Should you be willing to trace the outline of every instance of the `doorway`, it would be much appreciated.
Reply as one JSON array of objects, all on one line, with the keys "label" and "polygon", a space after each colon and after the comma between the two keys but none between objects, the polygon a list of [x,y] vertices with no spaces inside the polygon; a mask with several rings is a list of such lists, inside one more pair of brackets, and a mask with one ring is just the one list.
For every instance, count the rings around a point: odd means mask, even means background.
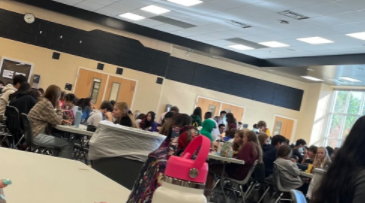
[{"label": "doorway", "polygon": [[103,101],[108,101],[113,100],[117,102],[126,102],[131,109],[133,104],[134,95],[136,91],[137,82],[132,80],[110,75],[111,74],[104,73],[83,68],[79,68],[78,75],[76,79],[76,82],[74,94],[80,98],[91,98],[93,103],[96,108],[100,108],[99,107]]},{"label": "doorway", "polygon": [[292,138],[295,130],[296,124],[296,120],[288,117],[277,115],[275,115],[274,120],[274,124],[272,132],[273,132],[273,135],[281,135],[285,137],[291,141]]},{"label": "doorway", "polygon": [[218,116],[220,116],[219,115],[221,111],[225,111],[228,113],[233,113],[238,122],[242,122],[244,114],[244,107],[242,107],[235,105],[207,98],[199,96],[198,96],[196,104],[196,107],[200,107],[204,116],[205,112],[212,112],[213,117]]},{"label": "doorway", "polygon": [[5,85],[13,82],[13,77],[17,75],[24,75],[27,79],[28,83],[30,81],[30,77],[32,72],[33,66],[32,64],[16,60],[12,59],[5,58],[3,57],[1,62],[0,71],[0,79]]}]

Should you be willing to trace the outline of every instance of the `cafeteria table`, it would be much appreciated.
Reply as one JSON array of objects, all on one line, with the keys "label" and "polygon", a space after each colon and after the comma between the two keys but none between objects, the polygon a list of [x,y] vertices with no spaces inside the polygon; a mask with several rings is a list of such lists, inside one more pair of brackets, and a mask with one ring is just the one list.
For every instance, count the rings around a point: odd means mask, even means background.
[{"label": "cafeteria table", "polygon": [[74,126],[61,125],[57,125],[55,128],[58,130],[65,132],[72,133],[80,135],[84,135],[90,137],[95,133],[93,132],[85,130],[87,129],[87,126],[85,125],[81,125],[80,123],[79,128],[77,128]]},{"label": "cafeteria table", "polygon": [[[208,155],[208,159],[212,159],[216,160],[223,161],[223,167],[222,174],[221,174],[219,179],[222,180],[223,180],[224,175],[225,171],[226,164],[229,163],[233,163],[243,165],[245,164],[245,161],[233,158],[223,157],[219,155],[211,153],[211,154]],[[220,189],[219,193],[223,193],[223,196],[226,202],[227,202],[227,197],[224,191],[224,182],[222,181],[220,181]],[[214,187],[213,190],[215,189]]]},{"label": "cafeteria table", "polygon": [[312,179],[313,178],[313,174],[304,172],[305,171],[301,171],[300,174],[301,177],[303,177]]},{"label": "cafeteria table", "polygon": [[4,189],[4,193],[8,203],[41,203],[45,202],[60,203],[98,203],[102,202],[109,203],[117,203],[126,202],[130,193],[129,190],[82,163],[77,161],[27,152],[4,148],[0,148],[0,162],[1,160],[0,175],[0,179],[11,179],[13,183]]}]

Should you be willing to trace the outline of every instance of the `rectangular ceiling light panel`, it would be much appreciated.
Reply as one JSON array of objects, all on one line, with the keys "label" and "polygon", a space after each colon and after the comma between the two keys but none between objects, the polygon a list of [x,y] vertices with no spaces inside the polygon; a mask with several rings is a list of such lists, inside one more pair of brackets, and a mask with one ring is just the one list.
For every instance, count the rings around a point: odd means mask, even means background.
[{"label": "rectangular ceiling light panel", "polygon": [[254,49],[254,48],[247,46],[239,44],[237,44],[228,46],[230,48],[242,51],[243,50],[250,50]]},{"label": "rectangular ceiling light panel", "polygon": [[160,7],[153,5],[148,6],[143,8],[141,8],[141,10],[155,14],[160,15],[165,13],[170,12],[170,10]]},{"label": "rectangular ceiling light panel", "polygon": [[365,40],[365,32],[359,32],[360,33],[345,34],[348,36],[359,39],[364,40]]},{"label": "rectangular ceiling light panel", "polygon": [[264,42],[258,43],[265,46],[274,48],[281,47],[289,47],[289,45],[279,42],[275,41],[271,41],[267,42]]},{"label": "rectangular ceiling light panel", "polygon": [[305,42],[311,44],[320,44],[333,43],[335,42],[321,37],[310,37],[308,38],[298,38],[297,40]]},{"label": "rectangular ceiling light panel", "polygon": [[361,81],[360,80],[348,77],[339,77],[339,79],[351,82],[363,82]]},{"label": "rectangular ceiling light panel", "polygon": [[306,79],[309,80],[319,82],[323,81],[324,80],[320,79],[310,76],[301,76],[301,77]]},{"label": "rectangular ceiling light panel", "polygon": [[120,17],[131,20],[135,21],[139,21],[140,20],[145,19],[145,17],[135,14],[131,13],[127,13],[119,15]]},{"label": "rectangular ceiling light panel", "polygon": [[199,4],[203,3],[203,1],[199,0],[167,0],[167,1],[181,5],[189,7],[190,6],[198,5]]}]

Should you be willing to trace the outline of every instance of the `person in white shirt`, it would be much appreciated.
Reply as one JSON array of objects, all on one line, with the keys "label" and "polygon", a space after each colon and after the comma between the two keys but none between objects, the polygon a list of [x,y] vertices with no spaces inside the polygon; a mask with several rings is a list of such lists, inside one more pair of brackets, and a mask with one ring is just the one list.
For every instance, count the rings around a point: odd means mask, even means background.
[{"label": "person in white shirt", "polygon": [[[162,121],[164,120],[166,113],[169,113],[167,112],[165,112],[162,114],[161,115],[157,123],[159,124],[157,125],[162,125]],[[168,112],[180,113],[179,112],[179,108],[175,106],[171,107],[170,111]]]},{"label": "person in white shirt", "polygon": [[97,126],[98,126],[99,122],[103,120],[108,120],[112,122],[113,122],[111,113],[113,110],[113,106],[110,102],[106,101],[103,101],[99,109],[95,109],[91,112],[89,117],[87,121],[90,125]]},{"label": "person in white shirt", "polygon": [[68,109],[68,110],[72,110],[74,117],[76,116],[76,113],[78,109],[78,106],[76,106],[77,100],[77,98],[74,94],[70,93],[66,95],[65,96],[65,103]]},{"label": "person in white shirt", "polygon": [[227,111],[221,111],[220,114],[219,118],[218,116],[213,119],[217,122],[217,124],[221,125],[219,124],[225,124],[226,126],[227,123],[225,117],[227,113],[225,112]]}]

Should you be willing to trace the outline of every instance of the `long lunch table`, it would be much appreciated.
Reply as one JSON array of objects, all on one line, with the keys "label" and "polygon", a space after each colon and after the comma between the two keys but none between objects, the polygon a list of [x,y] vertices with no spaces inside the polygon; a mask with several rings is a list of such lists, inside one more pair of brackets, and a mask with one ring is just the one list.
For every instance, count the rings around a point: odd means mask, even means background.
[{"label": "long lunch table", "polygon": [[87,126],[83,125],[80,124],[79,128],[77,128],[74,126],[58,125],[55,127],[56,129],[62,131],[76,134],[81,135],[83,135],[91,137],[94,133],[95,132],[88,131],[86,130]]},{"label": "long lunch table", "polygon": [[0,161],[1,159],[0,176],[1,179],[11,179],[13,183],[4,189],[4,193],[8,202],[15,203],[41,203],[45,202],[60,203],[93,203],[98,202],[115,203],[126,202],[130,193],[129,190],[82,163],[77,161],[15,150],[14,149],[0,148]]}]

